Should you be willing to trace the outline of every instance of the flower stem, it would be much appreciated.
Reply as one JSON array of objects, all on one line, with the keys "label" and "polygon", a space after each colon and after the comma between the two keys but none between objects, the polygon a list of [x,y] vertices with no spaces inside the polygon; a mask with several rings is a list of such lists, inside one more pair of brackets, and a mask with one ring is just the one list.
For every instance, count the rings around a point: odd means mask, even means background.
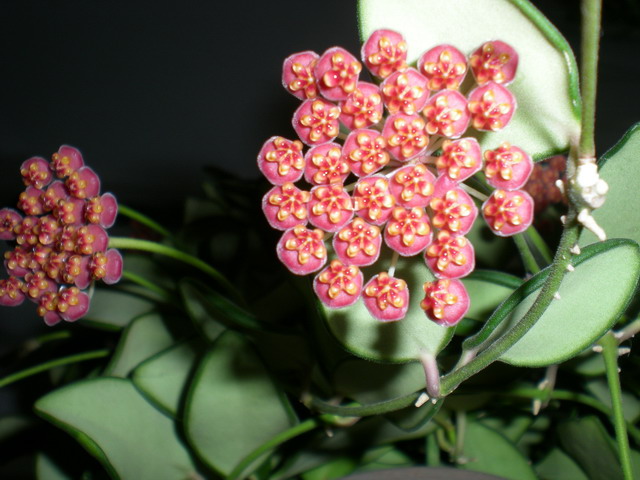
[{"label": "flower stem", "polygon": [[632,480],[633,476],[630,458],[629,444],[625,420],[623,414],[622,405],[621,390],[617,360],[618,354],[618,344],[617,340],[612,332],[607,332],[598,343],[603,347],[603,354],[611,399],[612,404],[613,422],[618,445],[618,453],[625,480]]},{"label": "flower stem", "polygon": [[222,274],[205,262],[200,259],[182,251],[166,245],[151,241],[124,237],[110,237],[109,242],[109,247],[121,249],[130,249],[150,252],[166,256],[175,259],[198,269],[213,279],[228,291],[236,296],[239,301],[242,298],[240,294],[235,288]]},{"label": "flower stem", "polygon": [[226,480],[238,480],[246,477],[245,470],[262,455],[289,440],[316,428],[319,424],[318,420],[311,418],[275,436],[268,441],[258,447],[240,461],[229,475]]},{"label": "flower stem", "polygon": [[172,296],[169,291],[135,273],[128,271],[124,270],[122,274],[123,279],[125,279],[137,284],[147,289],[152,292],[157,294],[164,300],[168,302],[172,301]]},{"label": "flower stem", "polygon": [[61,358],[40,364],[12,374],[0,379],[0,388],[4,387],[17,381],[53,368],[64,365],[81,362],[98,358],[103,358],[110,354],[110,350],[106,349],[102,349],[73,355]]},{"label": "flower stem", "polygon": [[570,262],[569,248],[575,244],[578,238],[579,227],[575,221],[575,213],[572,208],[569,213],[566,225],[553,263],[549,268],[549,273],[535,301],[527,313],[511,328],[502,336],[496,339],[484,350],[466,364],[441,377],[441,393],[444,397],[454,391],[463,381],[484,369],[496,360],[526,334],[535,324],[553,300],[555,294],[558,290],[566,271],[566,267]]},{"label": "flower stem", "polygon": [[120,204],[118,207],[118,213],[123,215],[144,225],[148,227],[152,230],[158,233],[164,237],[171,237],[171,232],[155,221],[151,219],[145,215],[125,205]]},{"label": "flower stem", "polygon": [[526,270],[533,274],[538,273],[540,269],[532,252],[523,234],[517,234],[512,237],[521,257]]},{"label": "flower stem", "polygon": [[579,146],[579,159],[585,159],[594,158],[596,153],[594,136],[597,81],[598,52],[599,46],[601,22],[601,8],[602,0],[582,0],[582,7],[581,70],[582,116],[582,129]]}]

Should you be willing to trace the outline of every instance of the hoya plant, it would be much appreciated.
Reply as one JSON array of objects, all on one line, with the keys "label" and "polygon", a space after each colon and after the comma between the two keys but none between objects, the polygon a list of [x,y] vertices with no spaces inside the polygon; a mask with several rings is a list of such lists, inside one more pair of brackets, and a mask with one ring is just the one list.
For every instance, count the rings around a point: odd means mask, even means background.
[{"label": "hoya plant", "polygon": [[76,147],[64,145],[49,157],[29,157],[18,168],[25,187],[15,205],[0,208],[0,239],[6,242],[0,304],[6,307],[28,306],[25,322],[39,317],[54,330],[9,354],[17,367],[0,381],[1,388],[15,388],[33,402],[33,413],[1,418],[0,438],[7,449],[28,457],[32,475],[40,479],[94,478],[151,479],[277,479],[390,478],[389,468],[411,478],[591,479],[631,479],[640,477],[640,385],[633,374],[639,360],[630,340],[640,329],[637,295],[640,266],[639,127],[631,126],[615,147],[600,156],[594,141],[601,1],[582,0],[581,67],[561,33],[527,0],[361,0],[356,4],[361,50],[354,53],[326,39],[326,50],[315,52],[293,42],[278,77],[260,79],[282,85],[282,97],[295,96],[290,129],[265,138],[255,158],[260,177],[250,181],[213,168],[207,170],[202,194],[186,198],[183,225],[175,232],[101,191],[100,179]]}]

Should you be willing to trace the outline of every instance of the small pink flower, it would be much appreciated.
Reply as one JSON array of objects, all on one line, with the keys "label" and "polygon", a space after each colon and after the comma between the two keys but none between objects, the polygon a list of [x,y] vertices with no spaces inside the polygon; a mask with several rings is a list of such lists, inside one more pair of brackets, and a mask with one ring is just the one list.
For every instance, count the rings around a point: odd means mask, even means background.
[{"label": "small pink flower", "polygon": [[466,58],[458,49],[450,45],[439,45],[425,52],[418,60],[418,69],[428,80],[428,88],[433,91],[438,91],[443,89],[456,90],[458,89],[467,71]]},{"label": "small pink flower", "polygon": [[327,252],[324,242],[324,232],[318,229],[310,230],[303,225],[299,225],[284,232],[277,246],[277,254],[282,263],[293,273],[299,275],[305,275],[319,270],[327,262]]},{"label": "small pink flower", "polygon": [[271,227],[280,230],[287,230],[299,224],[306,224],[308,215],[307,205],[308,205],[310,198],[309,192],[298,189],[293,183],[289,182],[281,186],[275,186],[264,195],[262,204],[263,212]]},{"label": "small pink flower", "polygon": [[357,176],[362,177],[376,172],[388,164],[390,160],[389,154],[386,149],[387,143],[383,136],[377,130],[365,129],[359,129],[351,132],[345,140],[343,148],[343,155],[347,162],[352,172]]},{"label": "small pink flower", "polygon": [[352,219],[354,209],[351,198],[344,188],[342,184],[332,184],[330,185],[322,185],[314,187],[310,192],[309,209],[309,222],[315,226],[327,232],[335,232],[339,230]]},{"label": "small pink flower", "polygon": [[56,180],[50,184],[44,192],[41,197],[42,204],[45,211],[48,212],[53,211],[56,206],[57,206],[59,201],[68,197],[67,190],[63,182],[59,180]]},{"label": "small pink flower", "polygon": [[440,177],[436,183],[434,194],[429,205],[433,213],[432,218],[432,223],[435,228],[445,230],[455,234],[463,235],[469,232],[478,214],[478,210],[470,196],[453,182],[449,181],[447,177]]},{"label": "small pink flower", "polygon": [[436,236],[430,246],[426,248],[425,259],[427,264],[434,275],[438,278],[460,278],[468,275],[475,268],[475,256],[473,246],[464,236],[451,234],[448,230],[441,230]]},{"label": "small pink flower", "polygon": [[331,308],[342,308],[353,304],[359,299],[363,286],[363,276],[358,267],[353,265],[346,265],[338,260],[333,260],[328,267],[327,267],[316,276],[313,283],[314,290],[319,299],[326,305]]},{"label": "small pink flower", "polygon": [[311,146],[320,144],[331,141],[336,138],[339,132],[339,125],[340,107],[321,99],[314,99],[303,102],[294,114],[292,124],[294,129],[301,140],[306,144]]},{"label": "small pink flower", "polygon": [[490,185],[498,189],[513,190],[520,188],[526,183],[530,176],[533,169],[533,162],[531,158],[528,154],[518,147],[514,146],[507,142],[502,142],[500,146],[493,150],[488,150],[484,152],[485,164],[484,170],[487,181]]},{"label": "small pink flower", "polygon": [[43,191],[32,186],[28,186],[25,190],[19,194],[18,204],[18,208],[23,211],[26,215],[35,216],[43,214],[45,210],[42,200]]},{"label": "small pink flower", "polygon": [[467,102],[463,95],[456,91],[450,90],[446,90],[432,96],[422,112],[427,121],[425,129],[428,134],[433,135],[438,135],[450,138],[458,138],[466,131],[471,117],[467,109]]},{"label": "small pink flower", "polygon": [[435,177],[427,168],[424,164],[416,164],[414,165],[406,165],[394,171],[390,177],[390,190],[397,203],[405,207],[425,207],[428,205],[434,190]]},{"label": "small pink flower", "polygon": [[493,82],[490,82],[473,90],[469,95],[468,108],[472,116],[472,126],[478,130],[485,131],[497,131],[503,129],[510,121],[516,109],[516,102],[515,98],[511,92],[503,86]]},{"label": "small pink flower", "polygon": [[312,51],[304,51],[292,55],[286,58],[283,63],[283,68],[282,83],[286,90],[301,100],[316,98],[318,94],[316,79],[313,72],[319,55]]},{"label": "small pink flower", "polygon": [[22,280],[14,276],[11,276],[6,279],[0,279],[0,306],[17,306],[23,303],[25,296],[22,290],[23,284]]},{"label": "small pink flower", "polygon": [[48,163],[43,157],[32,157],[25,161],[21,164],[20,171],[25,185],[33,187],[40,190],[47,186],[53,180],[53,175]]},{"label": "small pink flower", "polygon": [[358,82],[357,87],[344,101],[340,103],[341,111],[340,120],[349,130],[365,128],[378,123],[382,119],[384,106],[382,100],[380,90],[376,85],[365,82]]},{"label": "small pink flower", "polygon": [[395,205],[395,200],[393,196],[390,192],[388,179],[383,176],[375,175],[360,179],[356,185],[353,194],[353,203],[356,213],[365,220],[376,225],[382,225],[389,218],[392,209]]},{"label": "small pink flower", "polygon": [[391,249],[403,256],[412,256],[417,254],[423,250],[431,243],[432,237],[432,233],[428,217],[423,208],[417,207],[406,209],[403,207],[395,207],[385,229],[385,242]]},{"label": "small pink flower", "polygon": [[98,175],[89,167],[85,166],[71,173],[66,179],[65,184],[69,192],[70,196],[81,199],[85,199],[97,196],[100,191],[100,181]]},{"label": "small pink flower", "polygon": [[22,286],[23,293],[31,300],[37,300],[46,292],[56,292],[58,288],[57,283],[48,277],[44,271],[34,271],[27,273],[24,277],[24,282]]},{"label": "small pink flower", "polygon": [[81,255],[89,255],[95,252],[101,252],[105,251],[108,245],[108,236],[105,230],[98,225],[92,225],[82,226],[75,231],[75,252]]},{"label": "small pink flower", "polygon": [[59,200],[52,212],[54,217],[63,225],[79,225],[83,223],[83,216],[85,203],[83,199],[70,197],[66,197]]},{"label": "small pink flower", "polygon": [[529,194],[520,190],[509,191],[503,190],[495,190],[489,198],[482,206],[482,212],[485,220],[495,234],[501,236],[510,236],[524,231],[532,224],[534,209],[534,204],[533,200]]},{"label": "small pink flower", "polygon": [[406,61],[407,57],[407,45],[402,35],[394,31],[381,29],[372,33],[361,49],[361,57],[365,65],[374,76],[385,78],[394,72],[405,70],[407,67]]},{"label": "small pink flower", "polygon": [[401,113],[412,115],[419,112],[424,106],[429,96],[429,91],[426,87],[427,79],[412,67],[405,70],[396,72],[387,77],[381,85],[381,90],[384,103],[390,114]]},{"label": "small pink flower", "polygon": [[117,201],[114,195],[110,193],[106,193],[101,196],[97,196],[90,198],[88,198],[84,208],[84,218],[87,222],[97,224],[104,228],[110,228],[115,223],[118,207]]},{"label": "small pink flower", "polygon": [[436,166],[440,175],[445,175],[450,179],[454,181],[461,182],[467,179],[479,171],[482,167],[482,159],[481,150],[477,140],[472,137],[466,137],[453,141],[447,140],[442,143],[442,155],[436,159]]},{"label": "small pink flower", "polygon": [[394,158],[400,161],[406,161],[415,157],[424,152],[429,142],[429,138],[425,132],[425,122],[423,118],[418,115],[407,115],[399,113],[400,114],[390,115],[385,122],[382,133],[387,142],[388,147],[387,150]]},{"label": "small pink flower", "polygon": [[269,182],[275,185],[281,185],[288,182],[294,182],[298,180],[302,177],[304,171],[305,163],[302,153],[303,144],[298,140],[293,141],[277,136],[273,136],[263,144],[257,159],[258,166]]},{"label": "small pink flower", "polygon": [[367,266],[372,264],[378,260],[382,239],[380,230],[377,226],[369,224],[359,217],[355,217],[352,222],[341,229],[333,238],[333,247],[336,254],[341,261],[346,265]]},{"label": "small pink flower", "polygon": [[355,91],[362,65],[354,56],[344,49],[340,47],[333,47],[324,52],[317,62],[314,69],[314,75],[321,93],[326,99],[336,101],[345,100],[349,94]]},{"label": "small pink flower", "polygon": [[110,285],[116,283],[121,279],[123,268],[123,258],[119,251],[115,249],[109,249],[105,252],[97,252],[88,257],[87,268],[90,274],[91,280],[101,280],[106,284]]},{"label": "small pink flower", "polygon": [[363,299],[366,307],[373,317],[383,322],[400,320],[405,316],[408,309],[409,301],[409,294],[406,282],[404,280],[389,276],[386,272],[382,272],[370,279],[363,289]]},{"label": "small pink flower", "polygon": [[306,165],[304,173],[304,177],[307,182],[313,185],[323,185],[337,183],[343,183],[350,172],[349,165],[343,157],[341,144],[330,142],[310,148],[304,157]]},{"label": "small pink flower", "polygon": [[452,326],[458,323],[468,311],[470,304],[470,299],[467,291],[463,283],[457,279],[441,279],[433,282],[426,282],[423,287],[425,296],[420,305],[430,319],[442,326]]},{"label": "small pink flower", "polygon": [[52,155],[51,168],[58,178],[63,178],[68,176],[75,171],[84,166],[83,158],[79,150],[73,147],[66,145],[64,145],[59,148],[58,152]]},{"label": "small pink flower", "polygon": [[17,225],[21,223],[23,217],[18,212],[12,209],[8,208],[2,208],[0,211],[0,240],[15,240],[15,235],[14,230]]},{"label": "small pink flower", "polygon": [[511,82],[514,78],[516,73],[518,62],[518,56],[515,50],[507,44],[498,40],[485,43],[470,55],[469,63],[478,84],[482,85],[490,81],[505,85]]}]

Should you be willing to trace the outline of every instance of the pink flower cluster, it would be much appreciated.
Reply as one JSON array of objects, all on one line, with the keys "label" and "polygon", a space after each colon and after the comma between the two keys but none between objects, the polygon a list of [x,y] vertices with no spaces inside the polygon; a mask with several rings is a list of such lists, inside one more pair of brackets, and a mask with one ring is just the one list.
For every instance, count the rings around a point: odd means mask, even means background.
[{"label": "pink flower cluster", "polygon": [[[438,45],[421,55],[415,68],[407,65],[407,45],[401,34],[388,30],[375,31],[361,48],[361,62],[342,47],[332,47],[320,55],[310,50],[294,54],[284,61],[282,81],[285,88],[303,102],[293,115],[293,128],[300,139],[292,140],[277,136],[267,139],[258,156],[258,167],[274,187],[263,197],[263,211],[272,228],[284,231],[276,250],[281,261],[293,274],[304,275],[319,271],[314,281],[314,289],[321,302],[333,309],[354,304],[361,298],[373,317],[382,321],[396,321],[405,317],[410,300],[406,281],[394,277],[396,256],[422,255],[437,281],[425,283],[422,307],[430,319],[442,325],[454,325],[467,313],[470,298],[461,280],[475,268],[474,247],[466,237],[480,210],[462,182],[483,169],[487,182],[497,190],[479,207],[488,225],[497,235],[508,236],[524,231],[533,219],[533,199],[521,189],[531,172],[533,163],[527,152],[505,141],[496,149],[483,152],[474,136],[463,136],[468,129],[496,132],[506,127],[516,110],[516,99],[506,87],[516,76],[518,57],[514,49],[502,41],[488,41],[467,57],[452,45]],[[361,269],[378,261],[383,242],[395,252],[390,268],[364,281]],[[361,81],[362,63],[369,70],[376,83]],[[467,95],[460,91],[461,85],[476,84]],[[463,84],[470,68],[473,78]]]},{"label": "pink flower cluster", "polygon": [[11,208],[0,208],[0,240],[15,242],[14,248],[4,253],[4,265],[9,277],[0,281],[0,306],[17,306],[27,298],[37,304],[37,312],[49,326],[64,320],[71,322],[83,317],[89,311],[90,297],[85,291],[96,279],[112,285],[121,278],[123,265],[122,257],[116,249],[108,249],[108,235],[106,231],[115,222],[118,206],[115,198],[111,193],[100,194],[100,180],[96,173],[85,165],[81,154],[77,149],[63,144],[50,162],[41,157],[33,157],[23,162],[20,170],[26,189],[19,195],[18,208],[22,213]]}]

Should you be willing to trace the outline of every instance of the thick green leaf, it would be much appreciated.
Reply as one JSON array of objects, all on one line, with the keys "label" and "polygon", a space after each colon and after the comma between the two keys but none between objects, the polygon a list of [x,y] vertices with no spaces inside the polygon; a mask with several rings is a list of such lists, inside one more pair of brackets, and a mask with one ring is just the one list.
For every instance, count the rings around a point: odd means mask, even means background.
[{"label": "thick green leaf", "polygon": [[[574,258],[575,271],[567,273],[558,291],[559,299],[554,300],[531,330],[500,358],[504,362],[521,366],[541,366],[562,362],[578,354],[592,344],[610,328],[624,311],[635,291],[640,271],[640,249],[635,242],[624,240],[611,240],[589,246],[580,256]],[[516,323],[527,311],[539,293],[545,271],[527,282],[538,287],[527,292],[525,298],[514,308],[506,322]],[[517,290],[514,295],[521,294],[528,289],[525,283],[523,291]]]},{"label": "thick green leaf", "polygon": [[129,325],[123,334],[116,350],[105,372],[107,375],[125,377],[141,362],[167,348],[173,343],[173,339],[161,316],[152,312],[137,318]]},{"label": "thick green leaf", "polygon": [[82,323],[92,324],[98,327],[110,330],[119,330],[126,326],[135,318],[144,313],[151,311],[157,305],[151,300],[137,294],[114,288],[97,288],[94,292],[91,301],[90,309],[86,317],[82,319]]},{"label": "thick green leaf", "polygon": [[[605,231],[609,238],[630,238],[640,243],[640,196],[638,192],[640,188],[640,123],[633,126],[614,147],[605,153],[599,161],[601,177],[608,182],[609,188],[605,204],[593,212],[594,217],[598,223]],[[598,241],[594,234],[585,229],[582,233],[580,239],[580,245],[587,245]]]},{"label": "thick green leaf", "polygon": [[616,480],[624,478],[613,440],[608,435],[604,427],[596,417],[587,417],[580,419],[570,420],[559,425],[557,430],[562,448],[568,453],[587,475],[590,480]]},{"label": "thick green leaf", "polygon": [[421,350],[436,354],[447,344],[455,329],[442,327],[429,320],[419,305],[424,295],[422,285],[427,281],[432,281],[434,277],[420,257],[410,259],[401,259],[398,263],[395,276],[406,281],[409,289],[410,305],[406,317],[400,321],[383,323],[372,317],[361,299],[352,306],[335,310],[323,308],[330,330],[343,345],[354,354],[372,360],[384,362],[408,362],[419,358]]},{"label": "thick green leaf", "polygon": [[132,373],[132,379],[137,388],[153,403],[171,415],[176,416],[190,376],[194,368],[198,353],[198,344],[192,341],[174,345],[141,363]]},{"label": "thick green leaf", "polygon": [[147,402],[127,379],[102,377],[78,382],[54,391],[36,402],[35,409],[39,414],[71,435],[101,462],[112,478],[135,479],[173,480],[198,475],[186,449],[178,437],[175,424]]},{"label": "thick green leaf", "polygon": [[201,459],[212,468],[224,474],[229,474],[239,462],[256,448],[293,425],[288,403],[275,386],[254,350],[240,336],[227,330],[214,344],[211,350],[203,359],[195,375],[186,401],[185,430],[188,441]]},{"label": "thick green leaf", "polygon": [[469,470],[497,475],[512,480],[536,480],[536,476],[527,460],[518,450],[515,446],[498,432],[477,422],[470,422],[465,431],[463,453],[468,462],[463,464],[462,468]]},{"label": "thick green leaf", "polygon": [[378,447],[366,452],[361,461],[362,466],[357,469],[358,472],[372,471],[376,470],[406,467],[414,465],[414,461],[403,452],[391,446],[385,446],[381,447]]},{"label": "thick green leaf", "polygon": [[518,102],[518,108],[509,126],[500,132],[480,135],[482,148],[493,148],[505,140],[521,147],[539,160],[568,149],[572,139],[577,139],[579,132],[580,106],[576,62],[566,41],[541,13],[526,0],[359,0],[359,16],[361,37],[366,39],[375,29],[385,28],[395,30],[403,34],[408,44],[408,58],[412,63],[425,51],[437,45],[447,43],[455,46],[465,53],[470,53],[487,40],[500,39],[512,45],[520,55],[517,77],[510,87]]},{"label": "thick green leaf", "polygon": [[564,480],[568,479],[577,480],[589,480],[585,474],[575,462],[575,461],[559,448],[553,448],[544,459],[537,464],[535,468],[541,480]]}]

